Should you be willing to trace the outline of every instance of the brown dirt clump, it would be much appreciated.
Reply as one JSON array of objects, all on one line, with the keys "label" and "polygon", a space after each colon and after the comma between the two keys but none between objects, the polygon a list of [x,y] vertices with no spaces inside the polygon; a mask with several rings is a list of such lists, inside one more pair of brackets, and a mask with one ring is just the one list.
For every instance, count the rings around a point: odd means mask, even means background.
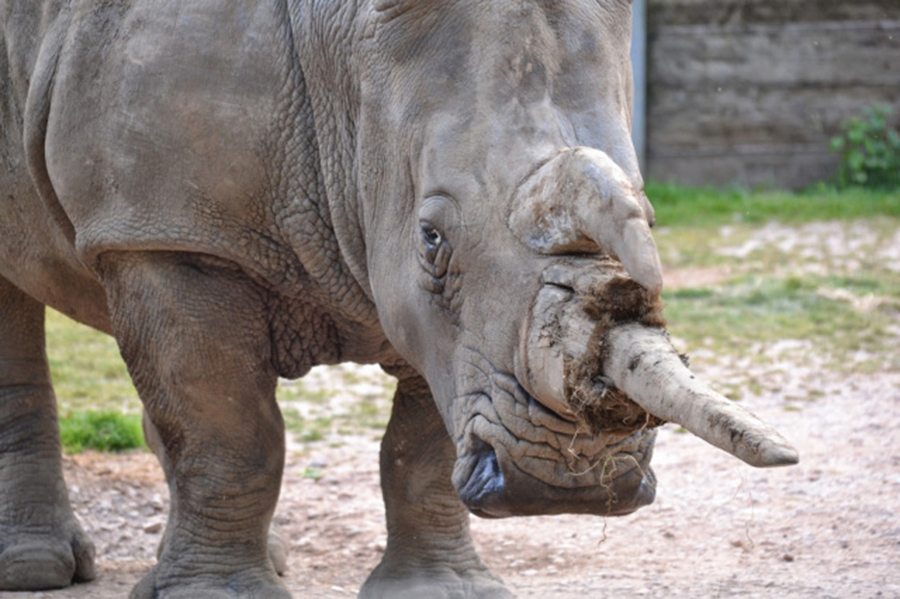
[{"label": "brown dirt clump", "polygon": [[580,290],[574,301],[578,302],[594,328],[585,351],[578,356],[569,356],[565,368],[567,403],[578,419],[586,425],[593,435],[603,432],[626,433],[645,428],[660,426],[664,421],[648,413],[614,386],[613,382],[604,376],[603,369],[607,348],[606,337],[610,329],[621,324],[636,322],[649,327],[664,328],[665,322],[662,312],[662,304],[658,296],[653,296],[631,279],[617,272],[613,276],[599,280],[584,290]]}]

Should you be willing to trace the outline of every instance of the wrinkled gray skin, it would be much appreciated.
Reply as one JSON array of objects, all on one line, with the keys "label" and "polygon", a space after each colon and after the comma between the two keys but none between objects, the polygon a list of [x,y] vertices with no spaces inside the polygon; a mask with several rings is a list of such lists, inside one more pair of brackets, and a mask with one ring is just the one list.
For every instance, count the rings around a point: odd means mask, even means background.
[{"label": "wrinkled gray skin", "polygon": [[[279,490],[284,457],[283,423],[274,395],[277,377],[299,378],[315,364],[380,363],[400,381],[380,460],[389,538],[384,558],[361,591],[367,597],[502,596],[504,586],[481,564],[468,535],[468,511],[487,516],[569,512],[622,514],[653,500],[652,432],[588,437],[530,397],[515,376],[523,327],[547,267],[590,268],[595,253],[626,247],[625,222],[652,221],[630,140],[629,2],[622,0],[299,0],[248,2],[137,0],[0,0],[0,83],[0,589],[44,589],[93,578],[93,549],[70,509],[61,471],[54,400],[43,345],[44,305],[115,336],[145,407],[145,429],[169,479],[173,505],[158,564],[133,591],[133,597],[287,597],[267,551],[267,533]],[[568,154],[607,156],[618,168],[620,199],[597,198],[598,214],[609,210],[606,240],[572,229],[556,244],[540,239],[545,229],[575,226],[558,211],[527,226],[509,221],[523,182],[548,161]],[[659,290],[658,271],[623,259],[631,275],[654,293]]]}]

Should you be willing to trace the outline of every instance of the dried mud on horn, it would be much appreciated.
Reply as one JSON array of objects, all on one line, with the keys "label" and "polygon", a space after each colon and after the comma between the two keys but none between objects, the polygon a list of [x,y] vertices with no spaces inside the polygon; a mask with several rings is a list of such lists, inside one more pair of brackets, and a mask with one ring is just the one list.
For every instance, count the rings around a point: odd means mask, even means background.
[{"label": "dried mud on horn", "polygon": [[638,323],[647,327],[662,328],[665,324],[659,299],[629,277],[618,263],[610,259],[588,273],[551,272],[544,280],[569,291],[557,314],[541,323],[538,343],[556,356],[557,372],[544,372],[543,375],[558,379],[554,391],[562,396],[567,414],[579,422],[591,433],[628,433],[639,429],[659,426],[666,421],[649,413],[619,390],[603,371],[608,349],[607,334],[612,328],[625,323]]},{"label": "dried mud on horn", "polygon": [[744,409],[717,393],[687,370],[687,359],[675,351],[668,339],[659,299],[634,281],[614,262],[589,271],[549,270],[544,277],[544,287],[535,302],[535,317],[528,340],[528,379],[539,400],[579,423],[592,433],[629,433],[643,428],[656,427],[668,421],[678,423],[697,436],[754,466],[763,467],[795,464],[798,460],[797,451],[772,428]]}]

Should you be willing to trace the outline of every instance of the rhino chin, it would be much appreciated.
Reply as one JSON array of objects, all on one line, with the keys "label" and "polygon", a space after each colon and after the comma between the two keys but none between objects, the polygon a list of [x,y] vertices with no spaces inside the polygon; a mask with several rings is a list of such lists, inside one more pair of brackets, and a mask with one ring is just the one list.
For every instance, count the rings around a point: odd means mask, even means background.
[{"label": "rhino chin", "polygon": [[[495,385],[491,394],[480,393],[462,402],[468,406],[467,426],[460,437],[452,481],[462,502],[477,516],[491,518],[514,516],[571,513],[603,515],[624,515],[651,503],[655,497],[655,477],[649,466],[655,437],[654,430],[642,430],[626,435],[586,435],[563,432],[574,424],[555,418],[512,381],[503,376],[504,385]],[[514,392],[505,394],[503,387]]]},{"label": "rhino chin", "polygon": [[[472,513],[482,518],[501,518],[513,516],[548,515],[568,513],[613,516],[627,515],[644,506],[651,504],[655,500],[656,478],[649,464],[652,442],[648,446],[640,460],[632,454],[626,454],[634,466],[603,483],[585,487],[563,487],[549,484],[521,470],[499,444],[496,448],[478,440],[479,449],[474,455],[460,456],[454,476],[454,482],[461,500]],[[626,457],[617,453],[612,459]]]}]

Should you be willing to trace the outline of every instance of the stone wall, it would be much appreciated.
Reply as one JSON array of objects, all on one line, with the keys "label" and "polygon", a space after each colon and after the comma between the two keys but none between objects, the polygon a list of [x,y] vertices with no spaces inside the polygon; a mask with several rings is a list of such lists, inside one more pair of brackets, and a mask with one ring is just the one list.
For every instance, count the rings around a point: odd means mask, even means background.
[{"label": "stone wall", "polygon": [[839,131],[841,122],[870,105],[883,102],[894,106],[894,127],[900,127],[900,0],[649,0],[648,7],[649,30],[648,54],[647,171],[650,179],[695,184],[737,184],[749,186],[801,187],[833,176],[837,157],[828,150],[828,140]]}]

